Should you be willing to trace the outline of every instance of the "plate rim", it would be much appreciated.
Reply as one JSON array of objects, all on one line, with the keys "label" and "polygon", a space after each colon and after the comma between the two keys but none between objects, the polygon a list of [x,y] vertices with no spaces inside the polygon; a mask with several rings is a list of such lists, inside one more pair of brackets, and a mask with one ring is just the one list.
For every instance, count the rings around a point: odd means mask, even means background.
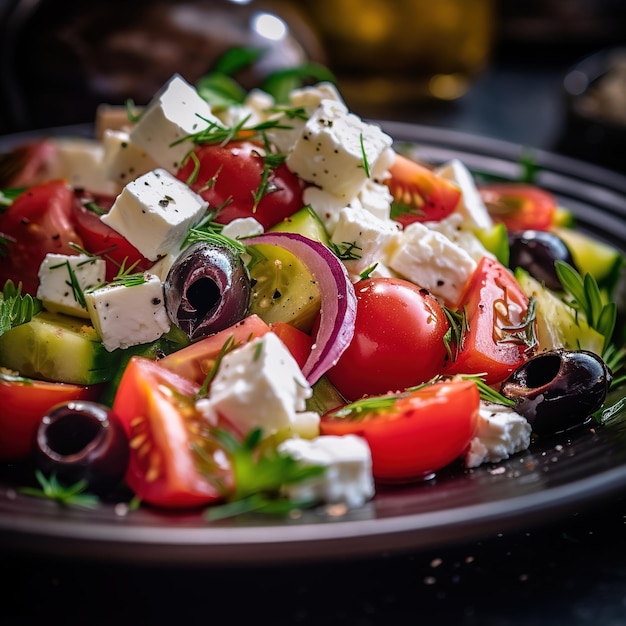
[{"label": "plate rim", "polygon": [[[11,512],[11,487],[0,485],[0,546],[14,550],[58,553],[69,556],[121,561],[240,566],[244,565],[329,560],[369,556],[389,552],[415,551],[478,539],[490,532],[511,531],[552,520],[626,490],[626,458],[621,463],[587,477],[543,490],[455,508],[367,519],[340,519],[316,523],[282,523],[236,527],[122,526],[113,521],[105,523],[84,521],[79,523],[62,515],[55,519],[38,520],[32,516]],[[511,142],[454,130],[403,122],[379,120],[381,127],[397,141],[439,146],[443,143],[450,150],[460,147],[497,159],[517,162],[527,149]],[[536,149],[533,153],[538,166],[547,165],[568,176],[579,177],[584,171],[584,181],[594,185],[606,185],[617,194],[626,194],[626,176],[579,160]],[[0,150],[30,138],[46,136],[90,136],[93,125],[82,124],[72,126],[35,130],[0,137]],[[450,519],[452,511],[457,514],[457,519]]]}]

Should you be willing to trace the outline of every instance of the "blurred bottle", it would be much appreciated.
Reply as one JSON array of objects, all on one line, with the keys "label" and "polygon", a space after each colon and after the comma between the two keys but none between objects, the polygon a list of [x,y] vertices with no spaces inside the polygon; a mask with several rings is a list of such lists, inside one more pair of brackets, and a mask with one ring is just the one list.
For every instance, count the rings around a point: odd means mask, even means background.
[{"label": "blurred bottle", "polygon": [[122,104],[129,98],[142,105],[176,72],[192,83],[210,70],[215,61],[224,51],[234,46],[253,46],[268,51],[257,64],[237,78],[248,89],[258,85],[264,76],[274,70],[298,65],[308,60],[325,61],[318,39],[294,4],[279,0],[49,0],[15,0],[5,15],[4,27],[0,33],[0,87],[11,131],[93,121],[98,103]]},{"label": "blurred bottle", "polygon": [[325,47],[331,69],[337,74],[341,90],[348,103],[362,112],[402,106],[433,99],[454,100],[466,92],[472,80],[487,64],[492,44],[494,24],[494,0],[302,0],[299,4],[315,26]]}]

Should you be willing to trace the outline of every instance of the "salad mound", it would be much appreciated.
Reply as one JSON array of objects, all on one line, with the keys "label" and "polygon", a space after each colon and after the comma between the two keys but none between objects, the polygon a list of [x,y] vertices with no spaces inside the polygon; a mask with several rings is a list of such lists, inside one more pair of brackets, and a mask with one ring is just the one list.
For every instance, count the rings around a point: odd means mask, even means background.
[{"label": "salad mound", "polygon": [[531,183],[482,181],[458,158],[442,164],[422,163],[400,148],[382,128],[352,113],[331,81],[293,88],[283,97],[258,89],[233,102],[174,75],[145,107],[131,107],[121,123],[98,119],[98,137],[43,139],[12,152],[20,167],[1,182],[0,241],[0,462],[29,464],[34,482],[23,491],[69,504],[125,496],[149,506],[176,509],[208,507],[210,519],[251,511],[279,513],[325,503],[358,508],[374,497],[378,484],[420,482],[455,463],[468,468],[501,461],[530,448],[533,440],[596,424],[610,388],[623,382],[624,349],[616,331],[617,307],[612,298],[624,264],[621,253],[571,228],[569,214],[551,194]]}]

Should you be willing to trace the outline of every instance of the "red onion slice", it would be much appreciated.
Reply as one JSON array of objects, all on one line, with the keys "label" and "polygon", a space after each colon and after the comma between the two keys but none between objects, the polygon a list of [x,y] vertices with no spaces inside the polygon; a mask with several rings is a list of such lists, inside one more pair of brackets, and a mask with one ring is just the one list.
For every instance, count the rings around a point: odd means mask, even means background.
[{"label": "red onion slice", "polygon": [[309,383],[313,384],[329,369],[334,365],[352,340],[356,315],[356,298],[353,285],[343,264],[325,245],[296,233],[274,232],[262,234],[245,240],[246,244],[269,244],[284,248],[299,258],[307,267],[317,282],[320,290],[321,302],[319,329],[311,352],[302,369]]}]

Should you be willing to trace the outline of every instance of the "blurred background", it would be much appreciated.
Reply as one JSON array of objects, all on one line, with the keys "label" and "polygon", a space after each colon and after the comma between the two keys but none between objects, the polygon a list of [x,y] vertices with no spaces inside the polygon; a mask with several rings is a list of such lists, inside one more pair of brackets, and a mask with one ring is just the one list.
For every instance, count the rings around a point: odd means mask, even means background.
[{"label": "blurred background", "polygon": [[199,0],[193,1],[137,0],[0,0],[0,134],[93,121],[98,103],[123,104],[128,97],[142,105],[176,71],[192,82],[210,70],[217,57],[231,46],[251,45],[269,49],[253,69],[238,77],[245,87],[254,87],[268,72],[312,60],[327,65],[336,75],[340,89],[349,106],[362,117],[404,121],[457,130],[566,154],[620,171],[626,171],[626,2],[620,0]]}]

